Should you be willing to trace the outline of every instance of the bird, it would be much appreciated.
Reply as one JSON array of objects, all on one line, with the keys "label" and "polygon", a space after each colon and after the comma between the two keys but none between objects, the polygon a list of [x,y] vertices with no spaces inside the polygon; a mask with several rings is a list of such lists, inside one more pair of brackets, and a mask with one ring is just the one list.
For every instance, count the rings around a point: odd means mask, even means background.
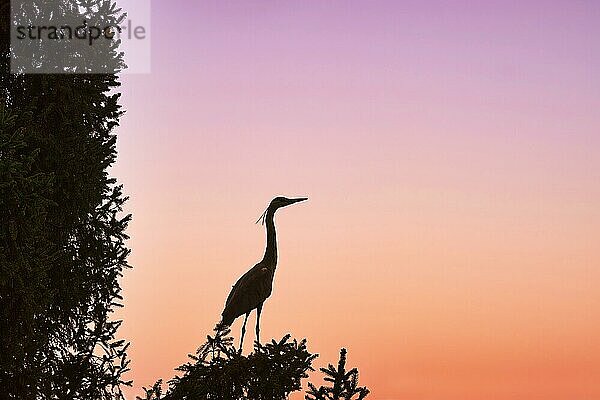
[{"label": "bird", "polygon": [[260,344],[260,318],[264,301],[271,295],[275,270],[277,265],[278,257],[277,249],[276,232],[274,221],[275,212],[281,208],[307,200],[307,197],[293,198],[279,197],[274,198],[256,223],[261,221],[266,227],[266,247],[262,260],[240,277],[233,286],[226,300],[221,321],[217,326],[216,330],[220,331],[230,326],[237,317],[246,314],[241,332],[240,345],[239,349],[241,351],[246,330],[246,324],[251,311],[256,310],[256,341]]}]

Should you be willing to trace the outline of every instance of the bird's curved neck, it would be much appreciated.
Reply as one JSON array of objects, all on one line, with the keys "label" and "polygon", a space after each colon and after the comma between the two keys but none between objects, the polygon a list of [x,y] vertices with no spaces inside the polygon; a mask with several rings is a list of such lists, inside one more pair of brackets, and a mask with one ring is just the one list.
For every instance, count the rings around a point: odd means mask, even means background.
[{"label": "bird's curved neck", "polygon": [[265,217],[266,233],[266,247],[264,256],[262,261],[275,266],[277,262],[277,250],[276,233],[274,221],[275,210],[268,210]]}]

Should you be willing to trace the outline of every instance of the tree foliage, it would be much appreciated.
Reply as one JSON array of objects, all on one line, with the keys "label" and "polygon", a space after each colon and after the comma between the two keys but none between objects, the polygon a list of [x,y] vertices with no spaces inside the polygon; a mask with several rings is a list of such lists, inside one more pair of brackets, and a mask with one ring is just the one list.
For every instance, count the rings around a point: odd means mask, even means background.
[{"label": "tree foliage", "polygon": [[340,357],[337,368],[330,364],[325,368],[319,370],[325,374],[324,380],[333,384],[330,386],[322,386],[318,388],[309,382],[309,390],[306,396],[306,400],[364,400],[370,391],[365,387],[358,387],[358,371],[355,367],[346,372],[346,349],[341,349],[340,353]]},{"label": "tree foliage", "polygon": [[[122,206],[126,200],[121,187],[107,172],[116,157],[114,129],[122,113],[115,90],[120,85],[115,74],[8,74],[9,48],[4,40],[0,49],[1,64],[0,85],[0,391],[5,399],[112,399],[122,397],[120,389],[128,363],[126,355],[127,343],[115,337],[120,322],[108,318],[121,299],[118,279],[127,266],[126,227],[130,217],[122,215]],[[65,0],[58,3],[79,4],[82,13],[91,12],[83,2]],[[3,13],[1,27],[5,40],[7,16]]]},{"label": "tree foliage", "polygon": [[[288,398],[291,393],[302,390],[302,379],[308,378],[308,371],[314,371],[312,364],[317,355],[309,352],[305,340],[298,341],[287,334],[280,341],[273,340],[263,345],[255,342],[253,352],[246,356],[234,347],[232,338],[227,335],[229,331],[218,333],[215,337],[207,336],[207,342],[199,348],[195,355],[188,356],[192,360],[176,369],[184,374],[170,380],[166,392],[162,392],[162,381],[158,381],[150,388],[144,388],[145,393],[143,397],[137,397],[138,400],[190,400],[194,399],[221,400],[283,400]],[[321,369],[326,375],[325,380],[333,380],[335,389],[331,391],[324,387],[317,389],[309,382],[309,386],[319,397],[314,397],[310,391],[306,398],[312,400],[363,400],[369,392],[366,388],[358,387],[358,372],[355,368],[345,373],[345,348],[337,370],[330,365],[328,369]],[[360,397],[353,397],[356,393]]]}]

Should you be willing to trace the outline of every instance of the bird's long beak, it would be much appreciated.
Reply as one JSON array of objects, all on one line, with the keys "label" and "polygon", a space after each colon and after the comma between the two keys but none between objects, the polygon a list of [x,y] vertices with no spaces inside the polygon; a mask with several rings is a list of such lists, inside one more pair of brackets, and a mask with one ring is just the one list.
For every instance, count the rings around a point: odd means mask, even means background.
[{"label": "bird's long beak", "polygon": [[307,200],[309,199],[306,197],[302,197],[304,198],[299,198],[289,199],[289,205],[300,202]]}]

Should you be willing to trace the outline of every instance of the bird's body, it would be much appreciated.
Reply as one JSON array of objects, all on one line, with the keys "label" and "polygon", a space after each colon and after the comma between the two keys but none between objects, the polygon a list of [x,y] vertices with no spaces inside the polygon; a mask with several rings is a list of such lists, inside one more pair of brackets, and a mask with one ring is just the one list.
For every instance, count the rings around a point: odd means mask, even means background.
[{"label": "bird's body", "polygon": [[239,279],[233,287],[226,301],[225,307],[222,314],[222,323],[227,326],[231,325],[236,318],[253,310],[259,306],[271,295],[274,275],[275,265],[270,268],[261,261],[241,277]]},{"label": "bird's body", "polygon": [[260,323],[260,316],[264,302],[272,293],[274,275],[277,265],[277,246],[274,216],[277,209],[305,200],[307,198],[289,199],[282,197],[276,197],[271,203],[261,218],[266,228],[266,247],[263,259],[237,280],[226,301],[222,314],[221,327],[230,326],[236,318],[245,314],[245,318],[240,341],[240,350],[243,344],[247,319],[252,310],[257,310],[256,333],[257,342],[259,341]]}]

